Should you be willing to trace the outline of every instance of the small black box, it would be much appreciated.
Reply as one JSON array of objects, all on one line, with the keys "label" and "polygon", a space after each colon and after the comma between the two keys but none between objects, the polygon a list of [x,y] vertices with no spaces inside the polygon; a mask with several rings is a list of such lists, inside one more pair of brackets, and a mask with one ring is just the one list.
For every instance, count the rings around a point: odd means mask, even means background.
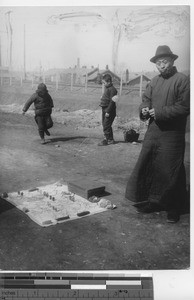
[{"label": "small black box", "polygon": [[80,180],[69,182],[68,183],[68,190],[72,193],[74,193],[84,198],[88,199],[93,196],[102,196],[105,192],[105,186],[102,186],[97,183],[84,179],[80,179]]}]

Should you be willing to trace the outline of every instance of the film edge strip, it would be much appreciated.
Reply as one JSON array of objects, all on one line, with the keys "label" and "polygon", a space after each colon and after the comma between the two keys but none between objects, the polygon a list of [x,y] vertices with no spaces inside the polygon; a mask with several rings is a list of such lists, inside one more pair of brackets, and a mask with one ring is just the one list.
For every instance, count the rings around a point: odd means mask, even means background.
[{"label": "film edge strip", "polygon": [[153,281],[152,274],[140,275],[142,274],[112,274],[104,273],[100,274],[94,273],[63,273],[59,274],[55,273],[35,273],[6,273],[0,274],[0,299],[5,299],[21,297],[32,298],[42,297],[46,298],[55,297],[61,298],[62,297],[71,297],[76,298],[91,297],[95,299],[96,297],[103,298],[117,297],[130,298],[134,297],[141,299],[153,299]]}]

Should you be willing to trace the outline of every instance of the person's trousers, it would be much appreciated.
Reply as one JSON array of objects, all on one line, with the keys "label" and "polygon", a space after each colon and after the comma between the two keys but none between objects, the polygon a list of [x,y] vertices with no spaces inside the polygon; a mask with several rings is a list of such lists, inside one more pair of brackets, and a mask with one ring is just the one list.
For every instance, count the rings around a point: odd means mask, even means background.
[{"label": "person's trousers", "polygon": [[112,124],[116,116],[116,109],[114,109],[110,112],[109,117],[105,117],[106,111],[107,108],[102,108],[102,123],[104,136],[106,140],[113,140],[113,135]]},{"label": "person's trousers", "polygon": [[40,115],[36,115],[35,118],[35,120],[38,126],[39,136],[40,134],[41,139],[44,139],[44,134],[45,130],[51,128],[53,125],[53,123],[50,115],[46,115],[42,116]]}]

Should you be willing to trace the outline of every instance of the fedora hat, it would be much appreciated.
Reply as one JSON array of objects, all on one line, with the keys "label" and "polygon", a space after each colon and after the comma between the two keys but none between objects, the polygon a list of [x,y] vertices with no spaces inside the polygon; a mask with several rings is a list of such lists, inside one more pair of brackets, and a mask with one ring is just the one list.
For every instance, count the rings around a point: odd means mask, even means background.
[{"label": "fedora hat", "polygon": [[173,54],[169,47],[166,45],[161,45],[163,46],[158,46],[158,47],[156,51],[155,56],[150,59],[151,62],[155,63],[158,58],[163,57],[170,57],[174,59],[175,61],[178,57],[178,55]]}]

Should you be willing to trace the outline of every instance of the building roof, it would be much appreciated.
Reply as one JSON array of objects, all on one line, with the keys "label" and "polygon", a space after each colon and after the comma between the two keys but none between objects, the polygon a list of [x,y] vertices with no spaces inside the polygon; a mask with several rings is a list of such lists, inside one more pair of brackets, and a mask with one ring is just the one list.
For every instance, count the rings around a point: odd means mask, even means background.
[{"label": "building roof", "polygon": [[[140,84],[141,76],[141,75],[138,75],[138,76],[128,81],[127,80],[127,85],[131,85]],[[144,75],[142,75],[142,80],[142,81],[146,81],[147,82],[151,80],[151,79]]]},{"label": "building roof", "polygon": [[59,69],[61,68],[56,68],[50,69],[44,72],[46,74],[44,75],[51,76],[57,74],[78,74],[82,76],[83,76],[87,73],[89,73],[93,72],[93,69],[89,68],[81,67],[83,68],[79,68],[73,67],[75,68],[66,68],[62,69],[64,68]]},{"label": "building roof", "polygon": [[1,66],[0,67],[0,71],[3,72],[9,72],[9,67]]},{"label": "building roof", "polygon": [[120,82],[120,77],[116,74],[110,70],[108,69],[99,70],[97,67],[93,72],[92,71],[90,75],[88,72],[88,81],[93,81],[97,80],[99,73],[102,77],[105,74],[109,74],[113,77],[114,81],[116,78],[116,81]]}]

